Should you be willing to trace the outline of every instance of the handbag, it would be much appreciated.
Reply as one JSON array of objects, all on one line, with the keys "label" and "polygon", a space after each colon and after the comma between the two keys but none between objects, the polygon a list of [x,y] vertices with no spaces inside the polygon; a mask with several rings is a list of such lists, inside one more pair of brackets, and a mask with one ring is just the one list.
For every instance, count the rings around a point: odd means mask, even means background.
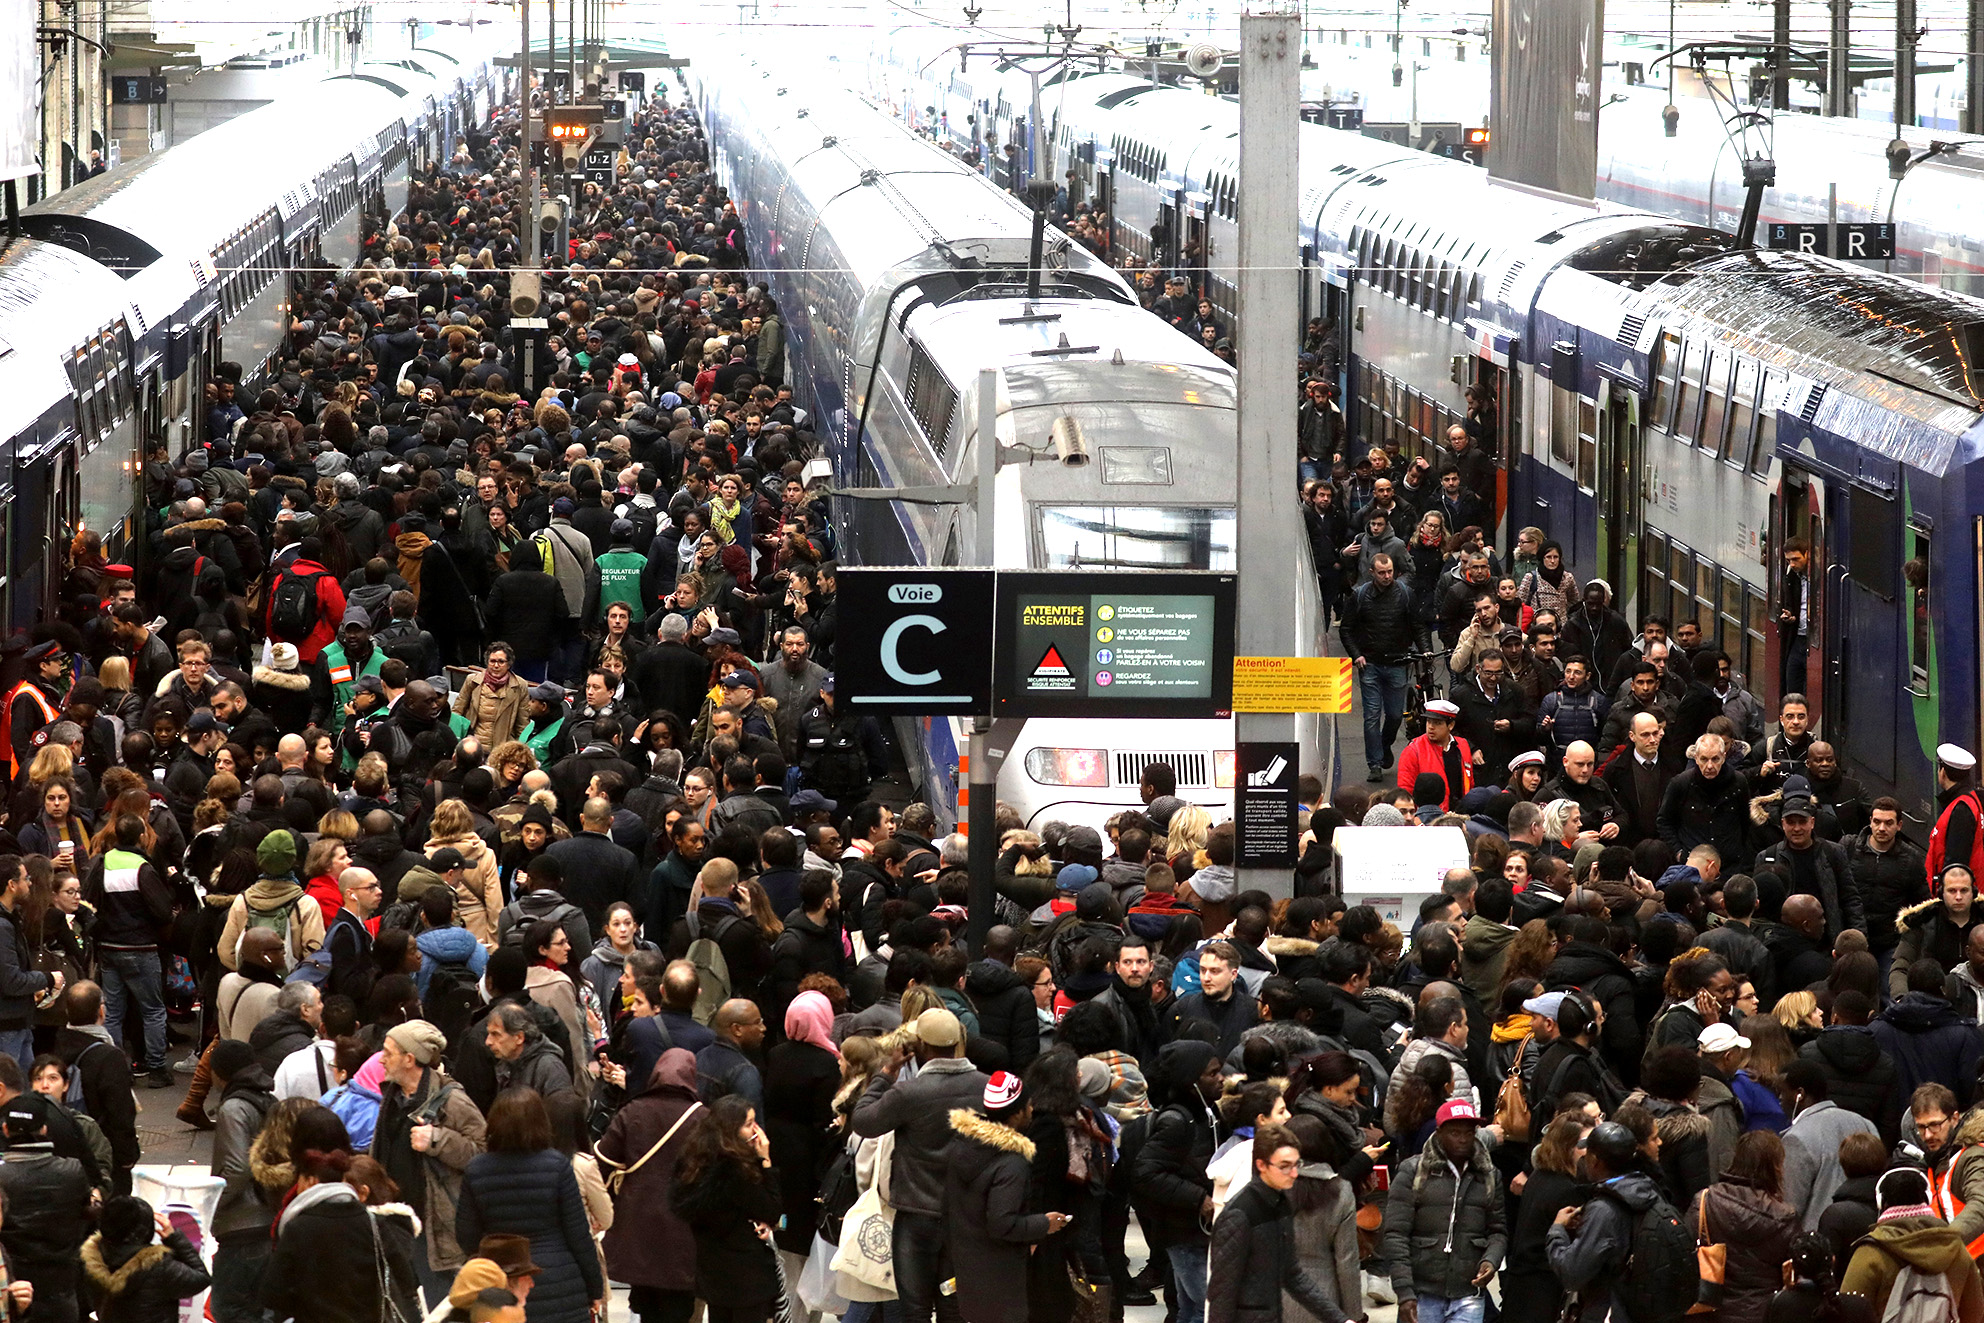
[{"label": "handbag", "polygon": [[699,1102],[693,1102],[650,1149],[632,1164],[623,1168],[618,1162],[603,1155],[596,1155],[599,1162],[615,1169],[604,1177],[609,1193],[617,1197],[625,1178],[637,1171],[659,1152],[680,1129],[703,1105]]},{"label": "handbag", "polygon": [[1501,1130],[1504,1140],[1527,1140],[1530,1136],[1531,1119],[1530,1107],[1523,1092],[1520,1074],[1521,1058],[1531,1038],[1527,1035],[1517,1049],[1511,1070],[1498,1092],[1494,1121]]},{"label": "handbag", "polygon": [[1699,1196],[1697,1264],[1700,1283],[1697,1302],[1688,1309],[1690,1315],[1711,1313],[1719,1310],[1724,1298],[1727,1260],[1727,1245],[1711,1241],[1706,1212],[1706,1190]]},{"label": "handbag", "polygon": [[1090,1281],[1080,1266],[1071,1260],[1066,1267],[1075,1301],[1068,1323],[1109,1323],[1112,1311],[1112,1292],[1108,1282],[1098,1284]]},{"label": "handbag", "polygon": [[879,1181],[860,1195],[846,1216],[839,1246],[831,1265],[833,1269],[868,1287],[895,1292],[892,1246],[894,1209],[882,1200]]},{"label": "handbag", "polygon": [[791,1293],[786,1277],[782,1256],[775,1244],[767,1242],[766,1247],[771,1254],[777,1288],[777,1293],[772,1302],[771,1323],[795,1323],[791,1307]]},{"label": "handbag", "polygon": [[368,1209],[365,1213],[365,1219],[370,1229],[373,1245],[377,1288],[380,1301],[379,1323],[416,1323],[404,1316],[391,1290],[392,1274],[378,1228],[377,1220]]}]

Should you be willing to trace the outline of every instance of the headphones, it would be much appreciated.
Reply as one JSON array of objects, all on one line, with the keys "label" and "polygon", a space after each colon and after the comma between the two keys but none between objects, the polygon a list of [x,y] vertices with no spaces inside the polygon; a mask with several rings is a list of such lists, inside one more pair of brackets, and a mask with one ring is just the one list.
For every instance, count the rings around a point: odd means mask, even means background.
[{"label": "headphones", "polygon": [[[1569,1037],[1592,1030],[1597,1026],[1597,1015],[1593,1005],[1581,989],[1572,988],[1563,991],[1563,1003],[1559,1007],[1558,1023],[1560,1031]],[[1575,1006],[1584,1018],[1583,1026],[1575,1030],[1569,1030],[1564,1025],[1564,1011],[1567,1006]]]}]

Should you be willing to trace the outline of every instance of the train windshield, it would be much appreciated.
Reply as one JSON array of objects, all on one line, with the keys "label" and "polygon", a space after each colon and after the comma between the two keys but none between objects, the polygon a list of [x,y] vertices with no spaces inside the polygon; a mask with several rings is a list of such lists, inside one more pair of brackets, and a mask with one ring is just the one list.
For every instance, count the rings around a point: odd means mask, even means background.
[{"label": "train windshield", "polygon": [[1042,568],[1076,567],[1183,570],[1230,570],[1235,568],[1236,516],[1228,507],[1036,505],[1034,514]]}]

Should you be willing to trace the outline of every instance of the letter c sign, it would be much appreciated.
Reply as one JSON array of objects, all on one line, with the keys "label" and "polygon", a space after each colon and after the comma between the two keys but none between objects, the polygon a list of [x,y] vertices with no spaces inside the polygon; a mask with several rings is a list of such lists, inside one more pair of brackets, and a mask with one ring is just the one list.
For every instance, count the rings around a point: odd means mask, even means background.
[{"label": "letter c sign", "polygon": [[933,616],[920,614],[900,618],[889,625],[882,637],[880,649],[883,669],[897,683],[912,686],[925,686],[939,683],[943,676],[936,670],[911,672],[905,669],[899,659],[898,652],[903,634],[913,628],[924,630],[934,635],[944,633],[947,627],[943,621]]}]

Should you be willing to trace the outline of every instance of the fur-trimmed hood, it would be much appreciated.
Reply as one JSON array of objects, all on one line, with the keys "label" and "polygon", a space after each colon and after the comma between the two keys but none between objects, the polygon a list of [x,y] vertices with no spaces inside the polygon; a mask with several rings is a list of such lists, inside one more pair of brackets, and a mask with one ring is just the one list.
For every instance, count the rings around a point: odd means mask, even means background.
[{"label": "fur-trimmed hood", "polygon": [[421,1219],[412,1207],[404,1203],[390,1202],[368,1208],[373,1218],[384,1219],[403,1215],[409,1221],[413,1234],[417,1237],[421,1234],[423,1225]]},{"label": "fur-trimmed hood", "polygon": [[114,1297],[122,1294],[136,1276],[164,1260],[172,1253],[164,1244],[154,1243],[141,1247],[113,1270],[104,1258],[102,1233],[98,1232],[88,1237],[81,1248],[80,1257],[88,1277],[105,1296]]},{"label": "fur-trimmed hood", "polygon": [[1034,1160],[1035,1144],[1023,1134],[1009,1126],[994,1122],[977,1112],[967,1108],[957,1108],[949,1111],[949,1120],[952,1130],[966,1140],[994,1149],[1017,1154],[1029,1163]]},{"label": "fur-trimmed hood", "polygon": [[1261,949],[1268,955],[1278,959],[1284,956],[1312,956],[1320,949],[1320,943],[1313,940],[1272,934],[1265,938]]},{"label": "fur-trimmed hood", "polygon": [[1912,928],[1922,928],[1936,918],[1946,916],[1941,897],[1933,897],[1914,905],[1903,908],[1897,912],[1895,927],[1898,934],[1904,935]]},{"label": "fur-trimmed hood", "polygon": [[251,672],[253,682],[295,692],[306,692],[310,684],[309,676],[297,671],[283,671],[257,664]]},{"label": "fur-trimmed hood", "polygon": [[1771,819],[1773,811],[1783,798],[1782,791],[1778,790],[1769,793],[1752,797],[1749,802],[1749,815],[1753,824],[1760,827],[1767,825]]},{"label": "fur-trimmed hood", "polygon": [[1712,1129],[1712,1121],[1693,1106],[1655,1098],[1641,1090],[1637,1090],[1624,1102],[1640,1104],[1655,1118],[1656,1129],[1664,1144],[1698,1137],[1706,1140]]}]

